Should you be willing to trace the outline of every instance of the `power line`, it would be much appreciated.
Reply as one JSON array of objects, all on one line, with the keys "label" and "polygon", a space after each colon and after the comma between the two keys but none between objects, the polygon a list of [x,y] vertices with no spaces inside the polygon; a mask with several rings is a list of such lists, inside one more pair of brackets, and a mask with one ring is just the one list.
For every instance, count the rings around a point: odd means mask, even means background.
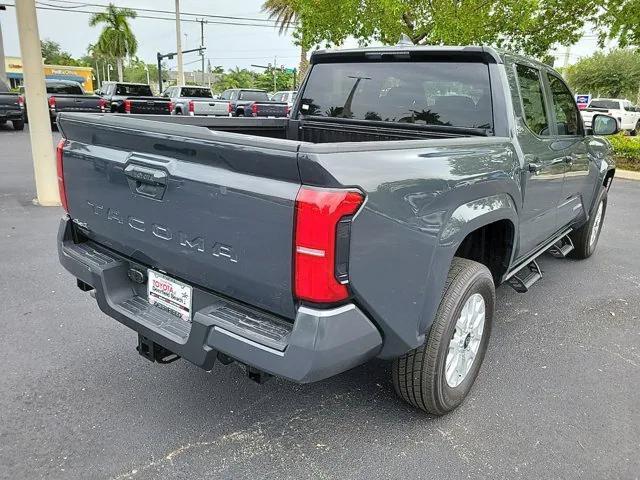
[{"label": "power line", "polygon": [[[180,12],[182,17],[183,16],[204,17],[217,19],[265,22],[275,25],[279,25],[276,20],[254,17],[230,16],[199,13]],[[106,8],[108,4],[101,4],[81,2],[70,0],[48,0],[53,2],[86,7],[95,7]],[[120,8],[128,8],[135,11],[146,12],[160,14],[168,14],[172,15],[176,13],[169,10],[152,9],[137,7],[133,7],[117,6]],[[65,7],[59,6],[59,8],[80,8],[78,7]]]},{"label": "power line", "polygon": [[[96,13],[100,13],[102,12],[66,8],[60,7],[41,6],[41,2],[38,2],[37,9],[40,10],[57,11],[71,13],[79,13],[92,15]],[[261,27],[274,28],[273,25],[247,23],[228,21],[221,21],[211,20],[207,22],[213,24],[225,25],[240,26]],[[151,19],[169,21],[175,22],[175,18],[163,17],[148,15],[137,15],[137,18]],[[196,20],[186,19],[182,19],[181,22],[196,23],[200,23]],[[15,4],[4,4],[8,7],[15,7]]]}]

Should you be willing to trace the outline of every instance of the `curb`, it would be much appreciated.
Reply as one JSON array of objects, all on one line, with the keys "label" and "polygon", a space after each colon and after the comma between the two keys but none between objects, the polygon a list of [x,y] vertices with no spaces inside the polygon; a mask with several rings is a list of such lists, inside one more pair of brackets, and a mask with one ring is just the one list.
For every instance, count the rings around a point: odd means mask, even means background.
[{"label": "curb", "polygon": [[617,169],[615,173],[615,177],[624,179],[640,181],[640,172],[625,170],[623,170]]}]

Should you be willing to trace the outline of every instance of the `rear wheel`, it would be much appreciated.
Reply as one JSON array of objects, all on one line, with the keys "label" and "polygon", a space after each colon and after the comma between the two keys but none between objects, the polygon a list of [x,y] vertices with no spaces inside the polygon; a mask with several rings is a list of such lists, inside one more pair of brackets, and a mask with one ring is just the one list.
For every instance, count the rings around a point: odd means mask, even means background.
[{"label": "rear wheel", "polygon": [[602,228],[607,205],[607,190],[603,188],[598,198],[588,222],[578,229],[569,234],[573,242],[574,248],[568,256],[577,259],[585,259],[590,257],[595,251]]},{"label": "rear wheel", "polygon": [[440,305],[425,343],[394,361],[392,369],[394,387],[399,396],[415,407],[436,415],[442,415],[454,409],[461,404],[471,388],[478,373],[489,341],[495,302],[495,288],[492,275],[486,266],[473,261],[455,257],[451,266]]},{"label": "rear wheel", "polygon": [[629,132],[631,136],[636,136],[640,135],[640,120],[638,120],[634,129]]},{"label": "rear wheel", "polygon": [[25,124],[24,120],[13,120],[12,123],[14,130],[20,131],[24,130],[24,126]]}]

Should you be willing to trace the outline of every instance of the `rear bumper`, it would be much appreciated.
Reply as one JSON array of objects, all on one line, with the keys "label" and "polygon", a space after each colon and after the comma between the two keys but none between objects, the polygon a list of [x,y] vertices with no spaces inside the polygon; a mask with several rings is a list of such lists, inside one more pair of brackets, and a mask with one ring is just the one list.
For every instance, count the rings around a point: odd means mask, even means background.
[{"label": "rear bumper", "polygon": [[147,268],[92,242],[74,244],[72,222],[66,217],[61,220],[58,236],[58,251],[61,264],[78,279],[94,288],[97,302],[102,311],[152,341],[200,367],[210,371],[219,351],[240,362],[277,376],[301,383],[317,381],[340,373],[363,363],[377,354],[382,344],[382,338],[377,329],[356,305],[350,304],[328,310],[300,307],[292,324],[272,315],[194,287],[194,313],[191,325],[150,305],[146,300],[146,286],[129,280],[128,271],[133,267],[146,272]]},{"label": "rear bumper", "polygon": [[19,120],[23,120],[24,119],[24,115],[22,110],[17,110],[13,111],[4,111],[0,112],[0,120],[5,121]]}]

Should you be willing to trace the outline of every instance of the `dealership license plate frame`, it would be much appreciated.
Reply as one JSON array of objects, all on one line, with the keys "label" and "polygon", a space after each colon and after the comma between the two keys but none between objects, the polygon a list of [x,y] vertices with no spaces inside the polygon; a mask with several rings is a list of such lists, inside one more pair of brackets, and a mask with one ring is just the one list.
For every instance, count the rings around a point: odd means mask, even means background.
[{"label": "dealership license plate frame", "polygon": [[148,271],[147,292],[147,297],[149,304],[153,305],[187,322],[191,322],[192,314],[193,288],[187,284],[163,273],[149,269]]}]

